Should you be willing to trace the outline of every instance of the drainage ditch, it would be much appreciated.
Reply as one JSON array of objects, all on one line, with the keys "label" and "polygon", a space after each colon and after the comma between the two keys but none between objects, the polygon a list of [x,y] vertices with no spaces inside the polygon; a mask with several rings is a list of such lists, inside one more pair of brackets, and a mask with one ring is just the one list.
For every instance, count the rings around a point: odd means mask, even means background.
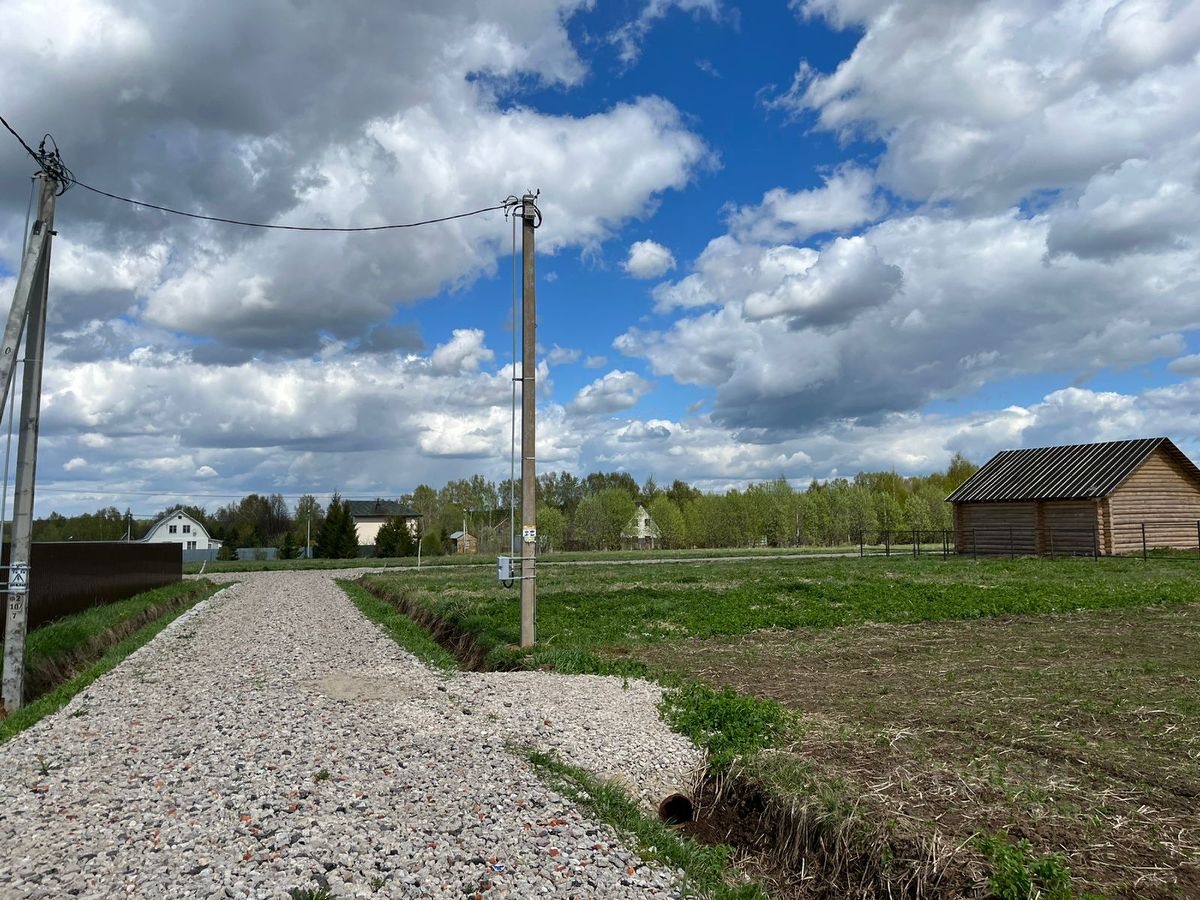
[{"label": "drainage ditch", "polygon": [[[987,896],[982,875],[956,851],[919,838],[892,834],[885,825],[864,830],[861,821],[833,818],[816,804],[799,799],[788,801],[775,797],[749,777],[709,774],[702,779],[693,793],[674,792],[661,799],[657,810],[660,820],[703,844],[732,846],[738,867],[769,887],[771,896],[783,900],[822,900],[848,897],[899,900],[932,900]],[[359,578],[357,584],[422,626],[457,659],[463,671],[516,671],[514,665],[496,665],[488,660],[488,650],[475,636],[400,594]]]}]

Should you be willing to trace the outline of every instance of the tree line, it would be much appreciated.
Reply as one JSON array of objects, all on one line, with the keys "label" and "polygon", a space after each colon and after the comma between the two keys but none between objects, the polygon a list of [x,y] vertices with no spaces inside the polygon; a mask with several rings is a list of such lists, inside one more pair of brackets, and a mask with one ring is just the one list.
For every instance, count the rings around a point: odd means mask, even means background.
[{"label": "tree line", "polygon": [[[596,472],[581,476],[552,470],[537,477],[539,550],[619,548],[639,504],[647,509],[660,534],[659,545],[667,548],[835,545],[857,542],[860,532],[872,537],[883,531],[951,529],[951,511],[944,498],[975,472],[978,466],[956,454],[945,471],[923,476],[903,476],[893,472],[862,472],[850,479],[814,480],[799,490],[783,477],[719,493],[706,493],[679,479],[661,488],[652,476],[641,484],[625,472]],[[360,554],[348,502],[336,494],[324,505],[312,494],[302,496],[291,508],[281,494],[251,494],[211,512],[196,506],[171,507],[149,521],[111,507],[69,518],[56,513],[34,522],[35,541],[140,539],[156,521],[179,507],[205,525],[210,534],[223,542],[222,554],[233,555],[238,547],[277,547],[284,558],[299,555],[310,540],[316,557],[353,558]],[[423,483],[399,499],[421,516],[419,534],[413,535],[402,519],[390,519],[380,531],[375,550],[377,556],[415,556],[418,539],[425,556],[452,552],[451,534],[462,529],[476,537],[480,554],[507,551],[513,527],[520,531],[520,483],[490,480],[479,474],[435,487]],[[510,516],[510,498],[517,504]]]}]

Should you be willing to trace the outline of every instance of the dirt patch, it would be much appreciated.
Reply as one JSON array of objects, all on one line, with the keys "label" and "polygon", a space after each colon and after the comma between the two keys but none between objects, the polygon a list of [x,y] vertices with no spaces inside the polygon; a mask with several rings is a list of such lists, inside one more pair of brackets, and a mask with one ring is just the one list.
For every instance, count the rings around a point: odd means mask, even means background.
[{"label": "dirt patch", "polygon": [[334,673],[317,680],[313,685],[318,691],[334,700],[348,702],[395,701],[403,700],[412,696],[411,692],[393,680],[360,673]]},{"label": "dirt patch", "polygon": [[[900,833],[943,848],[964,846],[978,832],[1002,832],[1030,842],[1036,854],[1064,853],[1079,889],[1099,891],[1110,897],[1197,897],[1200,853],[1200,663],[1200,604],[1057,615],[752,634],[732,639],[694,640],[640,648],[635,653],[652,665],[778,701],[804,715],[794,745],[755,764],[773,796],[809,797],[831,785],[839,786],[832,806],[862,804],[877,820],[901,823]],[[750,860],[763,855],[751,829],[740,837]],[[735,807],[714,819],[727,829],[746,818]],[[811,874],[812,864],[801,854],[788,859]]]}]

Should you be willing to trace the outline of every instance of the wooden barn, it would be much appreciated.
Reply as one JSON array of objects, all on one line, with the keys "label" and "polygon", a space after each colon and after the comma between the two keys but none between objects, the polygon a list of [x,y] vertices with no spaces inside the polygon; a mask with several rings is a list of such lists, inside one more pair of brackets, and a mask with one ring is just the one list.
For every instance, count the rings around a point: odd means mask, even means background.
[{"label": "wooden barn", "polygon": [[1093,554],[1123,554],[1163,547],[1200,550],[1200,470],[1170,439],[1164,437],[1000,452],[946,499],[953,504],[956,543],[959,553],[996,555]]}]

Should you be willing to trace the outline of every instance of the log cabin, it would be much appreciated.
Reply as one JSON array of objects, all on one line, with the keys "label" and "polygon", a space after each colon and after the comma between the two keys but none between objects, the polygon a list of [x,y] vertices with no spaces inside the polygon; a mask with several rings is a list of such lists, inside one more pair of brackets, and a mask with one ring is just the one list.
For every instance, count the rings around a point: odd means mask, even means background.
[{"label": "log cabin", "polygon": [[1001,451],[946,499],[953,504],[956,545],[960,554],[997,555],[1119,555],[1159,548],[1187,549],[1200,552],[1200,470],[1169,438],[1161,437],[1120,441]]}]

